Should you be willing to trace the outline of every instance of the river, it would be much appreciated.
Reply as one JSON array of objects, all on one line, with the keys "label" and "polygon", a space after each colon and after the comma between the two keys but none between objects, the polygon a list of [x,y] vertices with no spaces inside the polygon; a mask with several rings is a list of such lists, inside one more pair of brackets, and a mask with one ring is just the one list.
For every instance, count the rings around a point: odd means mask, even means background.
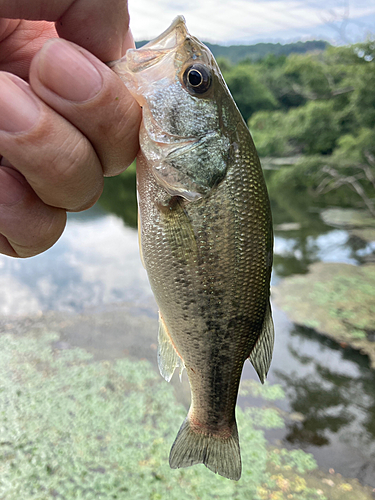
[{"label": "river", "polygon": [[[0,255],[0,321],[19,321],[48,314],[56,314],[62,326],[62,341],[69,345],[78,345],[91,351],[99,358],[113,359],[126,355],[149,358],[156,365],[157,309],[138,252],[138,240],[136,230],[126,225],[121,217],[105,211],[97,205],[83,214],[69,214],[67,228],[58,243],[44,254],[25,260],[17,260]],[[283,312],[273,306],[276,340],[273,360],[268,380],[282,385],[286,394],[285,399],[275,403],[287,420],[285,429],[266,431],[266,437],[271,443],[300,448],[314,455],[320,468],[327,470],[332,469],[347,477],[354,477],[375,488],[375,373],[371,370],[368,358],[346,347],[342,347],[309,329],[294,325]],[[309,264],[316,261],[361,264],[373,250],[373,246],[354,240],[345,230],[330,228],[321,221],[318,213],[313,211],[297,222],[275,205],[275,263],[272,281],[273,285],[292,273],[306,273]],[[133,313],[128,325],[123,325],[118,316],[119,308],[125,308]],[[250,363],[246,363],[242,377],[256,380],[256,375]],[[255,398],[240,398],[240,405],[259,404]],[[99,315],[104,326],[95,329],[93,319]],[[179,398],[188,405],[188,392],[185,388]]]}]

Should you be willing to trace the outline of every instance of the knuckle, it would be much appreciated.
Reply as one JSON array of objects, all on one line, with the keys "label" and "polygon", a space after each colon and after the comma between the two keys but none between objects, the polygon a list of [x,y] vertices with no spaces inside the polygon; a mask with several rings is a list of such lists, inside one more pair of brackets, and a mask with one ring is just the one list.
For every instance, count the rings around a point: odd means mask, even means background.
[{"label": "knuckle", "polygon": [[86,138],[80,134],[71,133],[66,135],[64,139],[60,141],[59,145],[52,153],[48,161],[50,166],[48,177],[48,183],[53,189],[47,193],[44,186],[42,198],[46,203],[73,211],[79,211],[88,208],[94,204],[100,195],[103,183],[101,166],[90,144]]},{"label": "knuckle", "polygon": [[12,238],[8,236],[7,240],[14,256],[21,258],[28,258],[39,254],[53,246],[60,237],[66,225],[66,213],[64,210],[50,207],[46,210],[41,210],[38,202],[35,208],[35,214],[32,206],[29,207],[28,214],[33,216],[27,225],[16,236]]},{"label": "knuckle", "polygon": [[90,147],[87,140],[81,135],[70,133],[60,142],[58,147],[53,151],[51,153],[50,163],[51,167],[50,172],[50,180],[61,187],[65,185],[70,185],[72,181],[77,181],[82,171],[82,166],[88,162],[90,156]]},{"label": "knuckle", "polygon": [[134,159],[138,151],[139,147],[138,137],[141,118],[141,114],[139,106],[133,98],[127,99],[122,103],[120,99],[116,102],[116,106],[113,110],[111,121],[105,123],[106,130],[101,133],[99,132],[98,136],[106,139],[96,141],[96,150],[103,166],[104,175],[113,175],[122,171],[130,165]]}]

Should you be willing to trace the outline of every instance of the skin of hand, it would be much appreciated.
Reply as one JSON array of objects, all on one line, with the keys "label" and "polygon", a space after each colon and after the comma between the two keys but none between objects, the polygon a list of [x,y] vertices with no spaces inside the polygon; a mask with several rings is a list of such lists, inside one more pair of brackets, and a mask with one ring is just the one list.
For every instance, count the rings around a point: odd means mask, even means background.
[{"label": "skin of hand", "polygon": [[63,232],[66,222],[66,212],[85,210],[94,204],[102,192],[104,176],[113,176],[126,169],[134,159],[139,148],[138,134],[141,117],[140,108],[119,78],[104,63],[121,57],[127,49],[135,45],[129,28],[129,18],[126,0],[0,0],[0,253],[15,257],[29,257],[42,252],[52,246]]}]

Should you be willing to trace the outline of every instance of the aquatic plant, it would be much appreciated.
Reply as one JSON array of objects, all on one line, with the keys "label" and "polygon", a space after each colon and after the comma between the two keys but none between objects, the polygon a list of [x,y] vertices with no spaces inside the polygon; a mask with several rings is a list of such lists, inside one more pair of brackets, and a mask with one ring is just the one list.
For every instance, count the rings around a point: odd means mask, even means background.
[{"label": "aquatic plant", "polygon": [[[61,350],[53,347],[58,335],[49,334],[39,338],[19,337],[4,335],[0,337],[0,497],[8,500],[51,499],[128,499],[140,500],[179,499],[263,499],[262,488],[270,482],[274,485],[272,491],[283,491],[281,477],[273,478],[267,464],[286,467],[295,474],[317,467],[312,457],[300,451],[269,451],[262,431],[256,428],[261,425],[281,425],[280,419],[268,412],[262,422],[261,411],[236,409],[243,451],[243,474],[240,482],[234,482],[213,474],[201,466],[173,471],[168,466],[168,454],[175,432],[185,415],[185,409],[176,403],[172,387],[161,380],[148,362],[125,359],[114,362],[95,362],[89,354],[80,348]],[[265,392],[272,400],[281,390],[266,386]],[[302,488],[298,496],[300,500],[318,498],[310,495]],[[295,492],[299,479],[293,479],[289,495]]]}]

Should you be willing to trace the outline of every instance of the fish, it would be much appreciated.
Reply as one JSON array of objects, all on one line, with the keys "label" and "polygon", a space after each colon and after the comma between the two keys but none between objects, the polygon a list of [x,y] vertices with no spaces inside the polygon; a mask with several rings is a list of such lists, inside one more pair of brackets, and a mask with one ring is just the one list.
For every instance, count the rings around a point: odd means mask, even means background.
[{"label": "fish", "polygon": [[121,60],[110,63],[142,108],[142,123],[140,129],[140,150],[136,162],[141,258],[159,309],[158,362],[161,375],[169,382],[175,370],[186,370],[191,390],[191,406],[171,448],[169,462],[172,469],[203,463],[210,470],[232,480],[239,480],[241,475],[241,457],[235,410],[240,380],[244,363],[249,358],[263,384],[270,366],[274,342],[274,332],[270,303],[270,284],[273,250],[272,218],[269,199],[259,159],[248,128],[231,95],[213,55],[206,46],[188,32],[184,18],[179,15],[165,32],[139,49],[129,49]]}]

